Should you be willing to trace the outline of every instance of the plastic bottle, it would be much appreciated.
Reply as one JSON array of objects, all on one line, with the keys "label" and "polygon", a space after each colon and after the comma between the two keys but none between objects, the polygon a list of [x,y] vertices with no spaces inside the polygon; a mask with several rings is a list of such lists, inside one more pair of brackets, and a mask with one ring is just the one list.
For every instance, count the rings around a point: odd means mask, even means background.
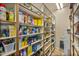
[{"label": "plastic bottle", "polygon": [[10,22],[14,22],[14,9],[12,8],[10,8],[9,13],[9,20]]},{"label": "plastic bottle", "polygon": [[19,21],[20,23],[24,23],[24,15],[22,11],[19,11]]},{"label": "plastic bottle", "polygon": [[2,20],[6,20],[6,6],[4,4],[0,4],[0,19]]}]

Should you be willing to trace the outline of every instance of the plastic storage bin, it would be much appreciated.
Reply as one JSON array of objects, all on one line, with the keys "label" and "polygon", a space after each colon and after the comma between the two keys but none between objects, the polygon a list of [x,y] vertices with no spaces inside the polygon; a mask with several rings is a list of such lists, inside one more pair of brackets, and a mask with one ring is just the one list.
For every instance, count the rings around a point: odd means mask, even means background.
[{"label": "plastic storage bin", "polygon": [[6,45],[3,43],[4,49],[5,52],[9,52],[14,50],[15,47],[15,43],[11,43]]}]

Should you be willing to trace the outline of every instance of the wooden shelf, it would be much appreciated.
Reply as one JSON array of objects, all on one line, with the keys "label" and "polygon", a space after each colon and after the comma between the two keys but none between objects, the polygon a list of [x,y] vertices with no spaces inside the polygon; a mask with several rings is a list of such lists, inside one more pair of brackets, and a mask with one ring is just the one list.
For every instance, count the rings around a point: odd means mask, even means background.
[{"label": "wooden shelf", "polygon": [[47,53],[50,49],[50,48],[46,50],[45,49],[44,54],[48,54]]},{"label": "wooden shelf", "polygon": [[50,43],[44,51],[46,51],[51,45]]},{"label": "wooden shelf", "polygon": [[32,54],[30,56],[34,54],[40,50],[43,46],[41,46],[36,52],[32,52]]},{"label": "wooden shelf", "polygon": [[16,22],[12,22],[4,20],[0,20],[0,23],[3,24],[14,25],[16,24]]},{"label": "wooden shelf", "polygon": [[44,45],[48,44],[50,42],[50,38],[47,43],[46,41]]},{"label": "wooden shelf", "polygon": [[51,36],[55,35],[56,34],[52,34]]},{"label": "wooden shelf", "polygon": [[29,34],[23,35],[19,35],[19,37],[31,36],[42,34],[44,33],[32,33],[34,34]]},{"label": "wooden shelf", "polygon": [[32,43],[32,45],[33,45],[42,41],[41,38],[40,40],[36,40],[38,41]]},{"label": "wooden shelf", "polygon": [[47,36],[43,39],[46,39],[52,36],[50,35],[48,36]]},{"label": "wooden shelf", "polygon": [[20,25],[31,27],[44,27],[42,26],[38,26],[34,25],[24,24],[20,23]]},{"label": "wooden shelf", "polygon": [[56,41],[55,41],[51,44],[53,45]]},{"label": "wooden shelf", "polygon": [[73,35],[77,38],[79,38],[79,35]]},{"label": "wooden shelf", "polygon": [[49,38],[55,34],[51,34],[53,35],[50,35],[44,38],[45,39]]},{"label": "wooden shelf", "polygon": [[74,35],[74,37],[79,38],[79,35],[78,35],[72,33],[68,33]]},{"label": "wooden shelf", "polygon": [[4,40],[14,38],[16,38],[16,36],[12,36],[14,37],[0,37],[0,40]]},{"label": "wooden shelf", "polygon": [[4,53],[0,56],[8,56],[15,53],[17,51],[15,50],[10,52]]},{"label": "wooden shelf", "polygon": [[23,47],[18,50],[20,50],[25,49],[29,46],[27,45]]}]

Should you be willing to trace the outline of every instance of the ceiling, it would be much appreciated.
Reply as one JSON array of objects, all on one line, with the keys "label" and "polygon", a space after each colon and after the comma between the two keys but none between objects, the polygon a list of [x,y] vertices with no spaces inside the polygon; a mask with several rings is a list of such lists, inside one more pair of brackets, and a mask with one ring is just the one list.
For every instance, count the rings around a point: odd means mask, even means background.
[{"label": "ceiling", "polygon": [[[44,3],[48,9],[52,12],[56,11],[57,10],[56,3]],[[39,8],[40,10],[42,6],[42,3],[33,3],[33,5]],[[68,6],[69,8],[69,3],[63,3],[63,7],[67,7]]]}]

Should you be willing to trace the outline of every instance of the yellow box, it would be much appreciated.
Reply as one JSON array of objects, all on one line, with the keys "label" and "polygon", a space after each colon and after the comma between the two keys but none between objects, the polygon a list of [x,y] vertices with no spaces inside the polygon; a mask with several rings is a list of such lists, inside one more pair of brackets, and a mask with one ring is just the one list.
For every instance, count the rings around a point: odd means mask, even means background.
[{"label": "yellow box", "polygon": [[16,36],[16,27],[15,26],[11,26],[10,24],[9,29],[9,35],[12,36]]},{"label": "yellow box", "polygon": [[42,26],[42,19],[38,19],[38,26]]},{"label": "yellow box", "polygon": [[39,19],[34,19],[34,25],[36,25],[37,27],[38,23],[37,20]]}]

